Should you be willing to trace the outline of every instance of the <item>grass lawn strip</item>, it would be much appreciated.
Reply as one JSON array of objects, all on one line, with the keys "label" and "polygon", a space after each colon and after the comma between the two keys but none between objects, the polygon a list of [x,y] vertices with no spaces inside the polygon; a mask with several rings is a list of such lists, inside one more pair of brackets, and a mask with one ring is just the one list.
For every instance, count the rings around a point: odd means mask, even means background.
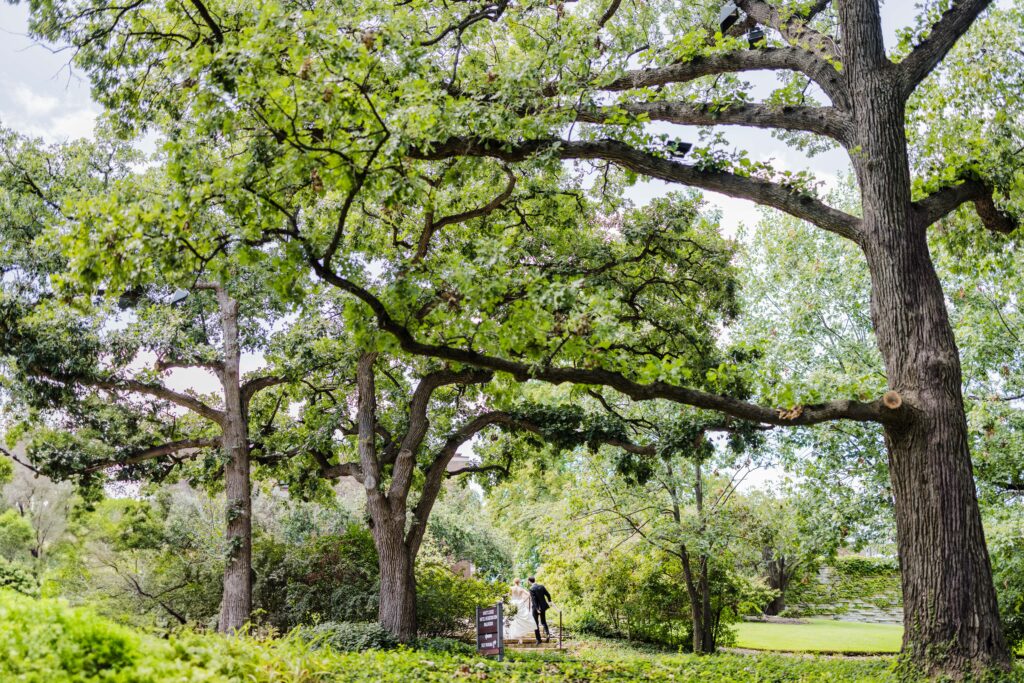
[{"label": "grass lawn strip", "polygon": [[779,651],[784,652],[861,653],[865,654],[896,653],[900,650],[903,627],[895,624],[877,624],[841,621],[826,619],[812,619],[800,624],[745,622],[735,625],[737,636],[736,646],[744,649]]}]

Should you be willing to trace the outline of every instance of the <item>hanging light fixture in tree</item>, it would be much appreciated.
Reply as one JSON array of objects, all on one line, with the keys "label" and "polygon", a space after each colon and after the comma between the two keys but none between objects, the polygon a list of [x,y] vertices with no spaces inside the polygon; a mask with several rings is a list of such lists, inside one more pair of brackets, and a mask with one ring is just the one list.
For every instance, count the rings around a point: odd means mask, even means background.
[{"label": "hanging light fixture in tree", "polygon": [[719,23],[721,31],[724,34],[732,26],[739,21],[743,13],[739,9],[735,2],[731,1],[723,4],[719,13]]},{"label": "hanging light fixture in tree", "polygon": [[176,290],[166,299],[165,303],[169,305],[174,305],[183,301],[189,296],[188,290],[180,288]]}]

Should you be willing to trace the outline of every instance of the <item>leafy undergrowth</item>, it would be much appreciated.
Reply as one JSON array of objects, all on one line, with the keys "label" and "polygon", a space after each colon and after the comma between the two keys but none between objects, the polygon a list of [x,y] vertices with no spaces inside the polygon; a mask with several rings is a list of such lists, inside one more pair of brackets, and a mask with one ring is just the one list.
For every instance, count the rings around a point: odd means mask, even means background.
[{"label": "leafy undergrowth", "polygon": [[183,683],[222,683],[241,681],[253,683],[400,682],[479,681],[573,683],[643,681],[650,683],[692,681],[707,683],[746,681],[755,683],[877,681],[894,680],[891,660],[856,661],[771,655],[758,656],[724,655],[709,657],[637,651],[626,647],[594,644],[571,653],[522,653],[503,662],[430,651],[406,650],[341,653],[314,645],[299,637],[262,640],[245,637],[230,638],[186,632],[163,639],[115,624],[86,609],[71,608],[59,601],[34,599],[0,590],[0,681],[16,680],[22,683],[142,683],[171,681]]}]

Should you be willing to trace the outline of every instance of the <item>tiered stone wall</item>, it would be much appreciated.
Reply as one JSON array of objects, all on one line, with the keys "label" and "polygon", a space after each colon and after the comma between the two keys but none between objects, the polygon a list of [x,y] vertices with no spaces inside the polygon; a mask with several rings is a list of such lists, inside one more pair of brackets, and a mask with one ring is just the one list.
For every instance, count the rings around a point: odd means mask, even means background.
[{"label": "tiered stone wall", "polygon": [[832,564],[821,567],[816,575],[806,576],[794,581],[787,592],[787,608],[784,616],[833,616],[841,620],[875,623],[902,623],[903,613],[899,571],[894,561],[855,557],[836,559]]}]

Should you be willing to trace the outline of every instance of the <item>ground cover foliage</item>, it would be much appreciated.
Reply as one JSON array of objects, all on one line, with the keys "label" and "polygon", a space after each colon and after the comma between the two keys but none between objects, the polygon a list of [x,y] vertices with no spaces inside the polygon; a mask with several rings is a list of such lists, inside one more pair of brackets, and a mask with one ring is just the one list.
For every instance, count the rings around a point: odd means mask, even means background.
[{"label": "ground cover foliage", "polygon": [[342,653],[296,636],[282,640],[259,640],[243,636],[232,638],[183,632],[162,639],[115,624],[86,609],[73,609],[58,601],[33,599],[5,591],[0,592],[0,617],[5,625],[0,631],[0,647],[6,655],[0,662],[0,675],[29,683],[141,683],[173,680],[217,683],[242,680],[258,683],[325,683],[329,681],[377,682],[477,680],[575,682],[584,681],[677,681],[698,678],[715,683],[740,680],[769,682],[890,681],[892,664],[889,660],[845,661],[723,655],[707,658],[683,655],[643,654],[609,646],[573,657],[515,656],[502,663],[430,650],[371,651],[360,653]]}]

